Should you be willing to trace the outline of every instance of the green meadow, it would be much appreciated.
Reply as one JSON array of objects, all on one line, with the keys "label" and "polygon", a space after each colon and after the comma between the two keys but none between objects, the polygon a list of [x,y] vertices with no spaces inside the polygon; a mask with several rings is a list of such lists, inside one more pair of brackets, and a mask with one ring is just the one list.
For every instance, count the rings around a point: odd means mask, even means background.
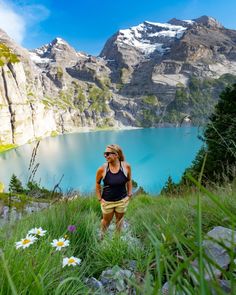
[{"label": "green meadow", "polygon": [[[173,285],[180,294],[209,294],[213,283],[205,281],[203,272],[197,276],[198,283],[193,284],[191,277],[192,268],[191,263],[196,257],[202,266],[204,255],[201,242],[205,234],[215,226],[222,226],[235,229],[236,215],[236,188],[233,184],[208,190],[199,185],[199,190],[187,194],[183,197],[174,195],[152,197],[148,195],[139,195],[132,198],[124,220],[129,226],[128,232],[124,229],[120,236],[115,233],[107,234],[103,240],[99,240],[99,232],[101,215],[100,206],[95,196],[81,197],[71,201],[61,201],[42,211],[25,217],[13,224],[9,224],[0,230],[0,246],[1,250],[0,269],[0,294],[96,294],[96,290],[90,289],[85,283],[85,278],[93,277],[98,278],[105,268],[117,265],[125,269],[130,260],[135,260],[137,266],[133,277],[128,283],[136,289],[137,294],[161,294],[161,288],[166,281]],[[35,243],[24,249],[15,247],[15,243],[25,237],[28,231],[35,227],[41,227],[47,231],[44,237],[39,237]],[[52,240],[64,237],[70,240],[70,245],[60,251],[56,251],[51,245]],[[80,265],[62,267],[62,258],[73,256],[83,259]],[[223,271],[223,277],[231,282],[231,288],[236,293],[234,272]],[[76,225],[76,231],[68,232],[67,225]],[[219,288],[219,294],[224,294]],[[214,282],[215,289],[218,283]],[[233,248],[228,251],[233,253]],[[233,262],[234,256],[230,255]]]}]

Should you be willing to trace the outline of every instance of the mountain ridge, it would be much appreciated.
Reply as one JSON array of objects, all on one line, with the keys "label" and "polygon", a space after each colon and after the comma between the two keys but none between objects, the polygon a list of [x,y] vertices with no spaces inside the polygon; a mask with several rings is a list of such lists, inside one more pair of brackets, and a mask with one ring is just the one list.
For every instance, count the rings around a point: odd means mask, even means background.
[{"label": "mountain ridge", "polygon": [[12,63],[0,56],[5,64],[1,67],[0,84],[0,115],[3,127],[0,133],[0,142],[5,143],[21,144],[39,138],[56,134],[79,131],[83,128],[110,127],[142,127],[177,126],[191,117],[191,124],[205,123],[217,100],[219,94],[229,82],[234,82],[236,69],[236,30],[225,29],[215,18],[203,16],[193,20],[182,20],[172,19],[167,23],[157,23],[146,21],[136,26],[118,31],[108,39],[98,57],[77,51],[68,43],[60,37],[56,37],[51,42],[33,50],[29,51],[21,47],[0,30],[0,43],[4,44],[20,59],[19,63]]}]

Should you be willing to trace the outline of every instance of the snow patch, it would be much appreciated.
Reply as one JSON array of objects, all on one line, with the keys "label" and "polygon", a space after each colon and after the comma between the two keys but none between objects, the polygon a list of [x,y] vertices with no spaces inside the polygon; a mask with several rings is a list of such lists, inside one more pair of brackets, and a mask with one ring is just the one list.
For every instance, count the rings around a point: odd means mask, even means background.
[{"label": "snow patch", "polygon": [[177,38],[181,38],[183,34],[186,29],[187,28],[182,28],[184,29],[179,29],[178,31],[170,30],[164,30],[160,32],[154,33],[149,34],[150,37],[162,37]]},{"label": "snow patch", "polygon": [[77,52],[77,56],[82,58],[86,57],[84,58],[88,58],[89,57],[85,54],[81,52]]},{"label": "snow patch", "polygon": [[65,41],[62,39],[62,38],[58,37],[55,39],[59,45],[60,44],[66,45]]},{"label": "snow patch", "polygon": [[33,52],[30,52],[30,57],[33,62],[37,64],[43,64],[48,63],[52,60],[51,59],[47,58],[42,58],[37,54]]},{"label": "snow patch", "polygon": [[196,21],[190,20],[182,20],[185,22],[191,25],[193,25],[195,22]]},{"label": "snow patch", "polygon": [[136,37],[137,35],[135,31],[134,32],[133,30],[134,34],[128,29],[126,30],[121,30],[120,32],[120,36],[116,40],[124,44],[135,47],[146,55],[149,55],[156,50],[157,50],[162,53],[163,53],[163,47],[162,49],[163,44],[158,43],[152,44],[151,45],[149,40],[142,39],[140,40],[137,38]]},{"label": "snow patch", "polygon": [[178,30],[183,28],[185,28],[179,25],[174,25],[167,23],[156,23],[147,21],[143,22],[146,24],[150,24],[150,25],[159,27],[164,28],[168,28],[170,30]]},{"label": "snow patch", "polygon": [[[117,39],[117,43],[124,44],[134,47],[145,55],[149,55],[155,51],[160,52],[158,53],[163,54],[169,51],[169,45],[165,43],[171,42],[171,39],[178,38],[182,38],[184,31],[188,28],[178,25],[173,25],[166,23],[156,23],[145,21],[144,23],[137,25],[139,26],[134,26],[128,29],[120,30]],[[158,42],[157,38],[161,38],[160,42]]]}]

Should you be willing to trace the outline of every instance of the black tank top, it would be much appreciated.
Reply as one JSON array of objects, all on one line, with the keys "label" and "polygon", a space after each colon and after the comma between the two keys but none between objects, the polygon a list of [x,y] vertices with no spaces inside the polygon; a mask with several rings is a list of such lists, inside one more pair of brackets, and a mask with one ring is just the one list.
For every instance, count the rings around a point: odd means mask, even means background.
[{"label": "black tank top", "polygon": [[127,195],[126,184],[128,180],[128,178],[124,173],[122,166],[120,161],[120,168],[118,172],[116,173],[112,173],[109,168],[109,162],[106,170],[106,174],[103,180],[104,185],[103,187],[102,198],[106,201],[118,201],[126,197]]}]

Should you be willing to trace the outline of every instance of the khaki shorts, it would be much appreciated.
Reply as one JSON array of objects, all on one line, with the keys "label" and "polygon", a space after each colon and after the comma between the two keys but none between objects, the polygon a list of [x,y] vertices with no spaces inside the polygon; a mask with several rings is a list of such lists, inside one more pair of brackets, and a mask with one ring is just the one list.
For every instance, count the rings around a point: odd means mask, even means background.
[{"label": "khaki shorts", "polygon": [[102,200],[101,205],[101,209],[103,214],[108,214],[114,211],[120,213],[125,213],[127,209],[129,202],[129,198],[128,196],[118,201],[108,201]]}]

